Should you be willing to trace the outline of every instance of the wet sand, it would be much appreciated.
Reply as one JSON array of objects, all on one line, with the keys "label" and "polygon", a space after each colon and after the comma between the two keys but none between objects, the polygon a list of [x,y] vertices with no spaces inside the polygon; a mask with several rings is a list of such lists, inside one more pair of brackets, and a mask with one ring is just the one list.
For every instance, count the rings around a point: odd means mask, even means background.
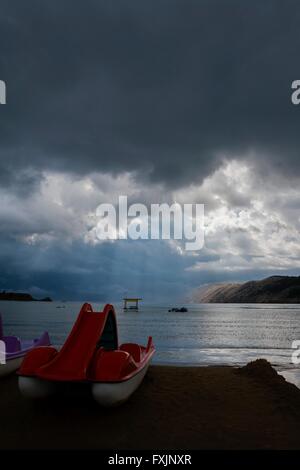
[{"label": "wet sand", "polygon": [[0,449],[9,449],[154,449],[300,449],[300,390],[277,374],[266,361],[258,361],[241,369],[226,367],[180,367],[152,366],[142,385],[126,404],[114,409],[103,409],[93,401],[88,388],[79,386],[68,389],[58,396],[38,402],[32,402],[22,397],[18,391],[16,375],[1,379],[0,392]]}]

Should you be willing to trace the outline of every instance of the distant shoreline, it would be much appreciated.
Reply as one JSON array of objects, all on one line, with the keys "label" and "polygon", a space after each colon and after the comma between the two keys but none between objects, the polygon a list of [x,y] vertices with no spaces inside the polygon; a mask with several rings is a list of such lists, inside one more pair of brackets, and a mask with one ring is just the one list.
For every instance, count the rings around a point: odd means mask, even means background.
[{"label": "distant shoreline", "polygon": [[200,288],[193,293],[193,300],[202,303],[235,303],[239,304],[243,303],[250,304],[300,304],[300,276],[272,276],[259,281],[250,281],[243,283],[223,283],[207,285]]},{"label": "distant shoreline", "polygon": [[0,301],[19,301],[32,302],[30,301],[52,302],[52,300],[50,297],[46,297],[41,299],[36,299],[29,294],[27,293],[22,293],[10,292],[2,291],[4,292],[0,292]]}]

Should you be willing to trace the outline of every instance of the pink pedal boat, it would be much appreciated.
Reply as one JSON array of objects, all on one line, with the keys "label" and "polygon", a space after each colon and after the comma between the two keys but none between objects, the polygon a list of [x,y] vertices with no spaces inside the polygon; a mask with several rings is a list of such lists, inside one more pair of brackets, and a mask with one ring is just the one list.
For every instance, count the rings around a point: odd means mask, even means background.
[{"label": "pink pedal boat", "polygon": [[85,303],[82,307],[78,317],[68,337],[63,346],[59,351],[53,347],[46,347],[36,348],[27,354],[18,373],[19,377],[19,388],[23,395],[32,398],[38,398],[46,396],[56,391],[58,383],[67,382],[76,384],[84,382],[90,384],[94,398],[98,403],[104,406],[114,406],[126,401],[141,383],[146,373],[155,350],[151,337],[148,338],[148,343],[146,347],[132,343],[118,344],[118,339],[116,318],[114,306],[107,304],[102,312],[94,312],[90,304]]},{"label": "pink pedal boat", "polygon": [[40,346],[50,346],[50,339],[47,331],[43,333],[40,338],[31,340],[22,340],[15,336],[7,336],[3,335],[2,319],[0,314],[0,378],[5,376],[11,373],[16,371],[21,365],[25,355],[34,348]]}]

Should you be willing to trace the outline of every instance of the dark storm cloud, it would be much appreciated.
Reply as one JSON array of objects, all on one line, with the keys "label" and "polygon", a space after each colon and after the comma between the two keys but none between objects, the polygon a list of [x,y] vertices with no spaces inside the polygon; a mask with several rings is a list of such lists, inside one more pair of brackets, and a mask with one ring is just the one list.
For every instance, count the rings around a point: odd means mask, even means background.
[{"label": "dark storm cloud", "polygon": [[300,171],[300,160],[298,156],[300,109],[292,105],[290,99],[292,81],[299,78],[299,39],[300,8],[298,0],[281,1],[277,0],[244,2],[239,0],[157,1],[54,1],[50,2],[3,0],[0,11],[0,78],[7,82],[7,105],[0,107],[0,161],[2,168],[2,184],[15,185],[15,172],[30,166],[37,172],[46,168],[85,174],[91,171],[112,172],[138,170],[143,176],[174,186],[200,179],[216,167],[222,155],[242,157],[252,152],[269,167],[294,174]]},{"label": "dark storm cloud", "polygon": [[0,276],[0,289],[32,292],[39,291],[56,299],[103,301],[120,300],[125,294],[134,295],[138,293],[147,301],[155,299],[163,300],[183,298],[190,289],[192,278],[194,287],[199,274],[183,272],[184,268],[190,264],[189,260],[177,256],[162,243],[151,242],[137,244],[129,241],[117,244],[105,244],[92,247],[80,242],[69,246],[58,243],[42,247],[18,243],[0,236],[0,261],[2,268]]}]

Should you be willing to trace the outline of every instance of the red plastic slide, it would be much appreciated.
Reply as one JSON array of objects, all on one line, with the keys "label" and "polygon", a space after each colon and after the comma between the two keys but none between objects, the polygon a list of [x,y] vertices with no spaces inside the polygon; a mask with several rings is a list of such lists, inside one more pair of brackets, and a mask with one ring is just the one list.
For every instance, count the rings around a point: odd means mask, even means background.
[{"label": "red plastic slide", "polygon": [[54,358],[44,366],[40,367],[39,372],[39,377],[43,379],[59,381],[79,381],[87,379],[87,370],[95,351],[97,343],[101,337],[109,312],[114,309],[112,305],[106,305],[102,315],[94,311],[89,304],[85,303],[82,307],[79,315],[62,349],[56,354]]}]

